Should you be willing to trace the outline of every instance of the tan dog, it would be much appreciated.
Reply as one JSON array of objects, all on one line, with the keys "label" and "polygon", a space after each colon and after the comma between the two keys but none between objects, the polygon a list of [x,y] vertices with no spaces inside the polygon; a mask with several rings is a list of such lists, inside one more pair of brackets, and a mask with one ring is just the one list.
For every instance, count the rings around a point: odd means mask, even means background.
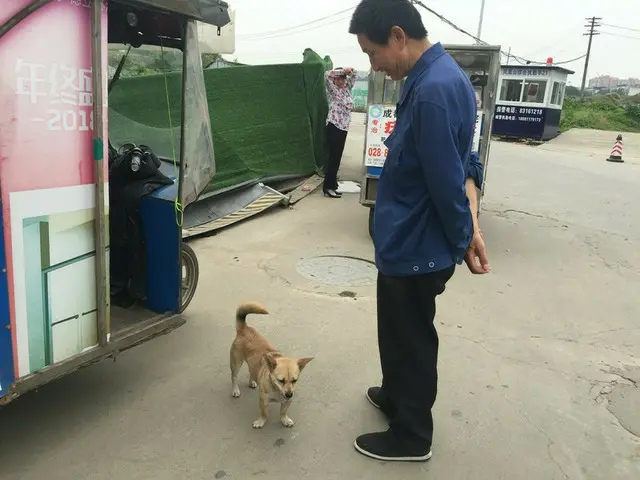
[{"label": "tan dog", "polygon": [[296,383],[302,370],[313,358],[293,358],[285,357],[275,348],[254,328],[246,324],[246,315],[251,314],[268,314],[265,308],[257,303],[249,302],[240,305],[236,312],[236,336],[230,350],[230,363],[232,387],[232,396],[237,399],[241,395],[238,383],[238,374],[242,365],[246,361],[249,368],[250,378],[249,387],[254,388],[259,387],[259,398],[260,416],[253,424],[253,428],[259,429],[264,426],[268,418],[268,402],[280,403],[280,420],[283,426],[292,427],[295,422],[286,414],[293,398]]}]

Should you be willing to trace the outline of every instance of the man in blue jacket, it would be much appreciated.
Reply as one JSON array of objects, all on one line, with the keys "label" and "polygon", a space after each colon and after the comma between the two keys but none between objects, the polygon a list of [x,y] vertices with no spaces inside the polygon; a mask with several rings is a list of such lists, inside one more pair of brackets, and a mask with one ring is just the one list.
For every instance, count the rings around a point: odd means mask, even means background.
[{"label": "man in blue jacket", "polygon": [[390,427],[388,431],[362,435],[356,439],[354,446],[362,454],[385,461],[424,461],[430,459],[433,430],[432,407],[436,399],[438,338],[434,320],[437,296],[443,292],[457,265],[465,261],[473,273],[487,273],[490,269],[482,236],[478,228],[475,208],[471,208],[477,201],[469,163],[477,109],[475,93],[468,77],[439,43],[431,44],[419,13],[409,0],[362,0],[352,16],[349,32],[355,34],[374,71],[383,71],[395,81],[407,77],[396,112],[396,124],[393,132],[386,142],[388,153],[378,186],[374,218],[375,260],[379,271],[377,285],[378,342],[383,377],[381,386],[368,388],[367,399],[388,417]]}]

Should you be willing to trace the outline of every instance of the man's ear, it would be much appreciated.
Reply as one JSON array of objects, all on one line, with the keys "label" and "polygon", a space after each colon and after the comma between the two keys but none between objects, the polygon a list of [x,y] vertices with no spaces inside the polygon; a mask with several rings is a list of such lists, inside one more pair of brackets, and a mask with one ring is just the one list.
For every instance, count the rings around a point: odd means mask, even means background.
[{"label": "man's ear", "polygon": [[306,358],[301,358],[297,360],[298,368],[299,366],[300,371],[302,371],[307,364],[311,361],[312,361],[314,357],[304,357]]},{"label": "man's ear", "polygon": [[265,360],[270,371],[272,371],[276,368],[277,364],[276,358],[270,353],[265,353],[263,356]]},{"label": "man's ear", "polygon": [[389,42],[390,44],[392,40],[393,41],[397,43],[401,46],[404,46],[406,43],[406,34],[403,29],[397,26],[393,26],[390,32],[389,38]]}]

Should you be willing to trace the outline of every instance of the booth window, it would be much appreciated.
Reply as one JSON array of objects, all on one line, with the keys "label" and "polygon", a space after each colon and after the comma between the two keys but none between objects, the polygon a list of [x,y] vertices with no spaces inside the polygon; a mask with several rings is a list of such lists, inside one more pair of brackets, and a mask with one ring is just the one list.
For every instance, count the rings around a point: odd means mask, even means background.
[{"label": "booth window", "polygon": [[563,100],[565,89],[565,82],[555,82],[553,83],[551,99],[550,103],[554,105],[561,105]]},{"label": "booth window", "polygon": [[524,94],[521,102],[532,103],[544,103],[547,81],[545,80],[526,80],[524,86]]},{"label": "booth window", "polygon": [[521,98],[522,92],[523,80],[508,80],[506,79],[502,81],[500,96],[500,100],[502,101],[519,102]]}]

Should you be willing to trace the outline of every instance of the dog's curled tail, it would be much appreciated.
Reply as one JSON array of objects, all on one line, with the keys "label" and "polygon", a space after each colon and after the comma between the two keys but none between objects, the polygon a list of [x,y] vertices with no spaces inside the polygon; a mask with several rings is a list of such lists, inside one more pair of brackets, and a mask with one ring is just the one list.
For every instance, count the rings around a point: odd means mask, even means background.
[{"label": "dog's curled tail", "polygon": [[236,328],[238,331],[244,328],[246,324],[246,316],[250,314],[267,314],[269,313],[263,306],[256,302],[247,302],[238,306],[236,313]]}]

